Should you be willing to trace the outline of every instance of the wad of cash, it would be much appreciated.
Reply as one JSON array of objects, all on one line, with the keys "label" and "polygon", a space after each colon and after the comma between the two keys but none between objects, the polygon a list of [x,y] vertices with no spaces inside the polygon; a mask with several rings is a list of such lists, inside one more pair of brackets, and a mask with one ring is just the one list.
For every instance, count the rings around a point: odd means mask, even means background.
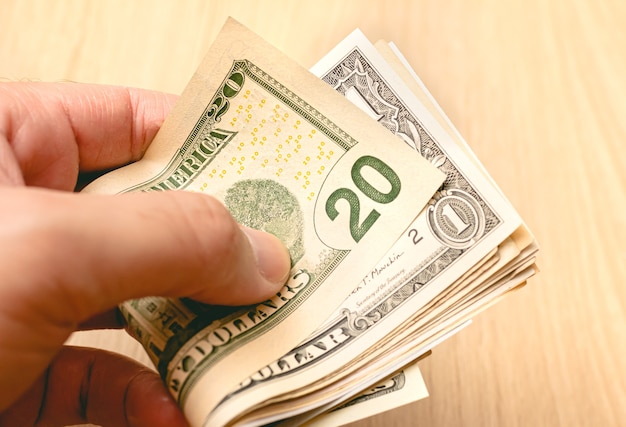
[{"label": "wad of cash", "polygon": [[[135,191],[191,191],[208,193],[221,200],[239,223],[277,235],[289,249],[292,265],[290,278],[278,295],[251,307],[209,306],[185,299],[151,297],[126,302],[120,307],[132,335],[141,343],[192,426],[337,425],[428,395],[414,362],[463,326],[480,311],[523,284],[536,272],[535,259],[538,247],[534,237],[395,46],[382,41],[373,46],[357,29],[308,72],[237,22],[228,20],[142,160],[102,176],[83,191],[114,194]],[[399,395],[410,386],[410,400],[395,397],[383,405],[384,397]]]}]

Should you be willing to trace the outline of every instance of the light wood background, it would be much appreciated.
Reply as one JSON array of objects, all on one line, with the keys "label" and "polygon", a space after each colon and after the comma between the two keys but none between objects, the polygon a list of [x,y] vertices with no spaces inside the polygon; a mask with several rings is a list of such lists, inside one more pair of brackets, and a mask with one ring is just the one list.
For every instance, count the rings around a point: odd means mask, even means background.
[{"label": "light wood background", "polygon": [[[353,28],[359,27],[373,40],[381,38],[395,41],[535,234],[542,247],[539,261],[542,271],[528,286],[477,317],[474,324],[437,348],[421,366],[432,397],[362,422],[357,426],[626,426],[626,3],[616,0],[555,0],[257,1],[2,1],[0,9],[0,79],[66,80],[126,85],[180,93],[228,14],[232,15],[308,68]],[[134,352],[132,345],[104,332],[93,339],[97,344]]]}]

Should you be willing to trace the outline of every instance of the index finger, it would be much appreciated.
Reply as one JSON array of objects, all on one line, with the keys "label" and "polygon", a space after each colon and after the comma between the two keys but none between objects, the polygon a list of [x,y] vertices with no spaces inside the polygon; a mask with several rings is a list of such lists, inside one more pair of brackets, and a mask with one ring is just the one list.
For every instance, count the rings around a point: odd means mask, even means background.
[{"label": "index finger", "polygon": [[105,169],[122,165],[140,159],[176,100],[176,96],[152,91],[132,88],[74,83],[20,83],[0,83],[0,145],[8,145],[14,159],[14,165],[22,175],[24,184],[66,190],[73,190],[79,172]]}]

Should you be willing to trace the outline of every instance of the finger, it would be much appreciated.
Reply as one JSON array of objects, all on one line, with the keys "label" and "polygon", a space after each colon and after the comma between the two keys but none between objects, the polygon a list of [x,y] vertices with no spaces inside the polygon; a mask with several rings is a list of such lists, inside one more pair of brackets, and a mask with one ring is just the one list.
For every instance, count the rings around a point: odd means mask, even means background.
[{"label": "finger", "polygon": [[[2,279],[11,285],[9,294],[0,303],[11,310],[11,299],[37,302],[37,313],[47,313],[48,321],[80,323],[129,299],[152,295],[175,297],[190,297],[215,304],[240,305],[258,302],[275,294],[286,280],[290,266],[289,254],[277,238],[268,234],[241,228],[220,202],[210,196],[185,192],[139,193],[110,196],[65,193],[42,190],[7,188],[0,196],[12,200],[13,206],[21,206],[22,214],[13,215],[11,234],[2,237],[13,240],[0,248],[0,253],[6,251],[0,262],[9,262],[12,252],[21,254],[25,271]],[[55,302],[40,307],[43,300]]]},{"label": "finger", "polygon": [[65,346],[55,358],[46,373],[13,405],[0,415],[0,425],[15,426],[55,425],[55,426],[91,423],[105,427],[188,427],[186,420],[167,391],[162,381],[154,371],[132,360],[117,354],[99,350]]},{"label": "finger", "polygon": [[18,168],[0,164],[0,178],[6,183],[16,184],[16,169],[20,169],[26,184],[70,191],[75,185],[79,170],[98,170],[122,165],[140,159],[175,101],[175,96],[156,92],[122,87],[69,83],[0,83],[0,154],[11,154]]}]

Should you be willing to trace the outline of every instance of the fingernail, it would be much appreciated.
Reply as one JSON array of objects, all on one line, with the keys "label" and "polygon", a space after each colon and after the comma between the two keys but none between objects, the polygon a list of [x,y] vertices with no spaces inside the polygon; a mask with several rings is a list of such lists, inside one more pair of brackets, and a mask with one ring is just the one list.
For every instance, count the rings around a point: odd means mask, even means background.
[{"label": "fingernail", "polygon": [[241,228],[247,236],[255,253],[258,268],[262,276],[276,286],[282,285],[286,282],[289,275],[291,263],[289,253],[281,241],[272,234],[242,226]]}]

